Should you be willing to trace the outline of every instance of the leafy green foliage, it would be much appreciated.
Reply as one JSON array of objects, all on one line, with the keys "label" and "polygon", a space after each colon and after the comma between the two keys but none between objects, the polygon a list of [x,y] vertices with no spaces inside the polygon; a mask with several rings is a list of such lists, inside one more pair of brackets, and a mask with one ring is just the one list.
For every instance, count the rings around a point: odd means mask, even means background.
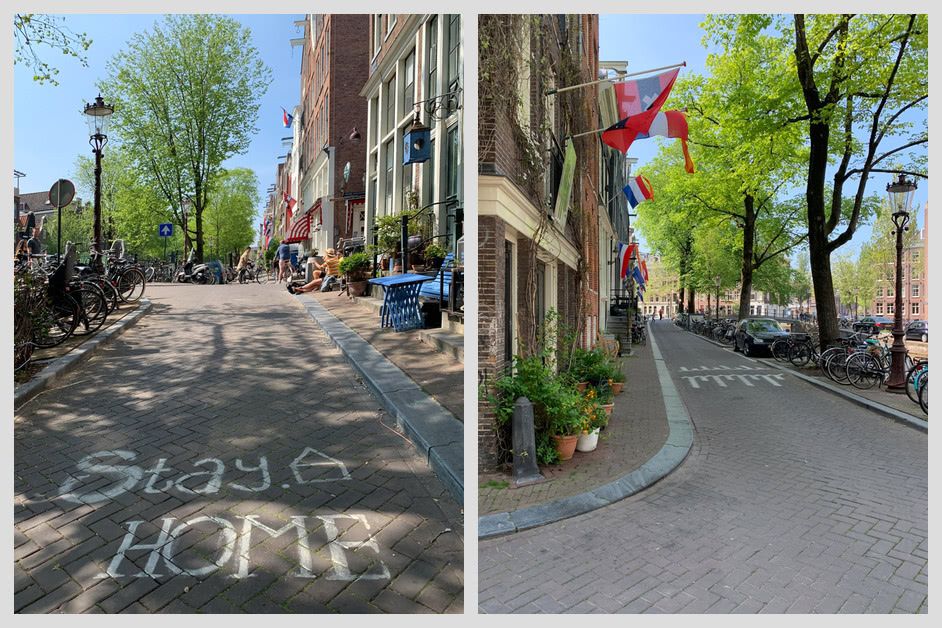
[{"label": "leafy green foliage", "polygon": [[252,243],[255,235],[254,226],[255,208],[259,205],[258,180],[253,170],[245,168],[235,168],[230,170],[222,170],[213,180],[213,192],[204,215],[205,234],[209,252],[215,259],[222,259],[229,253],[235,253]]},{"label": "leafy green foliage", "polygon": [[[271,81],[271,73],[252,44],[250,31],[233,18],[219,15],[168,15],[150,31],[135,34],[124,49],[115,55],[108,64],[108,76],[100,86],[101,92],[115,103],[112,127],[127,151],[131,161],[154,190],[159,190],[176,223],[194,238],[198,260],[203,258],[204,235],[203,214],[210,206],[211,194],[222,189],[218,185],[223,162],[231,156],[244,153],[258,130],[255,126],[260,100]],[[183,209],[188,203],[193,223],[183,224]]]},{"label": "leafy green foliage", "polygon": [[33,80],[41,84],[48,82],[55,86],[59,84],[55,77],[59,74],[59,69],[52,66],[41,57],[38,48],[45,47],[77,59],[84,67],[88,66],[86,53],[93,41],[84,33],[76,34],[65,25],[68,17],[32,13],[28,14],[14,14],[13,24],[15,45],[14,64],[23,64],[34,71]]}]

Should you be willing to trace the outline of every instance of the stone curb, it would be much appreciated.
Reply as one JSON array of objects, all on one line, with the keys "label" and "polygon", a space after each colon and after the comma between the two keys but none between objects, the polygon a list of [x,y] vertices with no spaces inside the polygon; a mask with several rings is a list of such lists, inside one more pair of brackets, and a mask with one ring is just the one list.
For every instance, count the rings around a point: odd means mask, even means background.
[{"label": "stone curb", "polygon": [[146,298],[141,298],[137,309],[101,332],[95,334],[88,340],[66,354],[53,360],[33,378],[28,382],[16,387],[14,393],[14,409],[18,408],[47,388],[61,377],[89,359],[97,348],[110,342],[136,323],[151,307],[151,301]]},{"label": "stone curb", "polygon": [[[869,410],[919,431],[928,432],[928,422],[918,417],[850,392],[839,387],[772,362],[763,361],[761,364],[789,373],[798,378],[850,401]],[[729,346],[718,343],[697,334],[692,335],[723,348],[729,349]],[[753,359],[746,356],[742,356],[747,359]]]},{"label": "stone curb", "polygon": [[315,323],[324,331],[331,343],[339,349],[386,411],[395,417],[397,424],[427,459],[428,464],[456,500],[463,505],[464,452],[463,447],[463,424],[423,390],[400,369],[360,336],[327,310],[313,297],[306,295],[294,296]]},{"label": "stone curb", "polygon": [[584,493],[513,511],[496,513],[482,516],[478,518],[478,539],[489,539],[541,526],[586,513],[609,505],[635,494],[661,480],[681,464],[692,447],[694,429],[688,413],[671,378],[655,341],[654,334],[649,331],[648,336],[651,343],[669,426],[669,435],[664,445],[653,457],[631,472],[615,480]]}]

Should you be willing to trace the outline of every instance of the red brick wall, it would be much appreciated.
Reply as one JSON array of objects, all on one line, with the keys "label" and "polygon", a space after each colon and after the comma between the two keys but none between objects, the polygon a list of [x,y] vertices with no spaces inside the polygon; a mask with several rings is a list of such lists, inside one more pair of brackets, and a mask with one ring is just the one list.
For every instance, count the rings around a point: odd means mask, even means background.
[{"label": "red brick wall", "polygon": [[[330,64],[328,74],[330,83],[329,142],[335,149],[334,191],[338,198],[342,191],[348,194],[365,194],[366,141],[367,137],[367,99],[358,95],[366,81],[369,62],[369,40],[362,35],[369,29],[369,16],[362,14],[338,14],[330,16]],[[334,201],[335,237],[346,237],[346,204],[341,201]],[[351,174],[347,183],[343,182],[343,167],[348,161],[351,165]],[[362,136],[359,142],[350,141],[349,136],[355,126]]]},{"label": "red brick wall", "polygon": [[[506,274],[504,255],[505,245],[505,234],[504,221],[494,216],[479,216],[478,221],[478,311],[479,377],[482,383],[494,381],[505,368],[504,297]],[[478,433],[479,453],[478,457],[479,469],[485,471],[494,469],[498,462],[497,431],[494,414],[486,400],[482,398],[479,402]]]}]

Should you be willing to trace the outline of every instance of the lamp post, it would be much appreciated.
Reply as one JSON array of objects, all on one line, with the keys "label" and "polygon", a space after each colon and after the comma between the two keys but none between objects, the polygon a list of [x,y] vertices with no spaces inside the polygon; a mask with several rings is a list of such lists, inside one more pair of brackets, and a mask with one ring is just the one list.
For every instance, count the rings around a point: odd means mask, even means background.
[{"label": "lamp post", "polygon": [[103,153],[103,148],[108,141],[107,132],[111,116],[114,111],[113,105],[106,104],[100,94],[93,103],[88,103],[84,110],[90,134],[89,142],[95,155],[95,172],[93,237],[95,250],[100,253],[102,251],[101,244],[102,237],[101,226],[101,161]]},{"label": "lamp post", "polygon": [[914,193],[917,188],[916,182],[907,180],[905,174],[899,173],[896,181],[888,184],[886,188],[891,208],[893,209],[892,219],[895,226],[896,244],[896,269],[893,344],[891,348],[891,364],[887,390],[891,392],[901,393],[906,391],[905,357],[906,353],[903,324],[902,266],[903,248],[903,232],[908,231],[909,211]]},{"label": "lamp post", "polygon": [[719,317],[719,308],[720,298],[719,300],[721,282],[721,278],[718,274],[714,279],[716,290],[716,298],[715,303],[716,311],[715,320],[718,321]]}]

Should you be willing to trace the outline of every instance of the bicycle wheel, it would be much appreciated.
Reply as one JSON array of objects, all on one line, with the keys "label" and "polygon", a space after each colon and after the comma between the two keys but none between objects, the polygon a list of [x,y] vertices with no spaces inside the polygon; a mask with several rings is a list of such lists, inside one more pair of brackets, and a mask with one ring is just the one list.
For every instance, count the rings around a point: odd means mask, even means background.
[{"label": "bicycle wheel", "polygon": [[146,282],[144,274],[139,268],[129,268],[120,273],[117,279],[117,290],[120,297],[124,302],[132,303],[138,301],[144,293]]},{"label": "bicycle wheel", "polygon": [[928,374],[925,374],[922,379],[919,390],[919,404],[924,413],[928,416]]},{"label": "bicycle wheel", "polygon": [[813,348],[809,342],[800,342],[800,343],[793,345],[788,354],[788,360],[795,366],[800,368],[803,367],[809,363],[813,356]]},{"label": "bicycle wheel", "polygon": [[791,345],[789,341],[783,338],[775,340],[770,347],[770,351],[773,358],[777,361],[784,362],[788,360],[788,355],[791,349]]},{"label": "bicycle wheel", "polygon": [[266,270],[264,269],[256,269],[255,274],[255,279],[258,284],[263,284],[268,282],[270,278]]},{"label": "bicycle wheel", "polygon": [[117,308],[120,301],[120,297],[113,283],[106,278],[100,277],[95,280],[97,285],[101,288],[106,298],[109,314]]},{"label": "bicycle wheel", "polygon": [[907,369],[906,380],[906,391],[907,395],[914,403],[918,404],[918,386],[923,375],[922,370],[928,366],[922,363],[918,363]]},{"label": "bicycle wheel", "polygon": [[83,283],[81,287],[74,290],[70,293],[82,307],[81,313],[78,324],[73,332],[74,335],[87,335],[100,329],[108,314],[107,304],[103,293],[96,285]]},{"label": "bicycle wheel", "polygon": [[848,354],[842,353],[841,354],[837,354],[828,362],[827,369],[827,373],[830,378],[837,383],[842,384],[848,384],[847,373],[846,367],[848,358]]},{"label": "bicycle wheel", "polygon": [[827,371],[827,362],[833,357],[844,350],[840,347],[831,347],[820,354],[817,359],[816,362],[817,367],[821,370],[824,375],[829,377]]},{"label": "bicycle wheel", "polygon": [[846,370],[848,381],[856,388],[863,390],[869,389],[882,382],[884,373],[877,359],[868,353],[862,352],[852,355],[846,362]]},{"label": "bicycle wheel", "polygon": [[45,329],[33,328],[33,342],[37,347],[46,348],[57,346],[72,335],[81,317],[81,308],[77,301],[68,294],[63,294],[55,299],[48,297],[39,306],[42,318],[49,324]]},{"label": "bicycle wheel", "polygon": [[23,310],[14,310],[14,370],[17,371],[29,364],[35,346],[32,340],[32,322],[29,313]]},{"label": "bicycle wheel", "polygon": [[149,266],[146,270],[144,274],[146,282],[153,282],[156,274],[156,270],[153,266]]}]

